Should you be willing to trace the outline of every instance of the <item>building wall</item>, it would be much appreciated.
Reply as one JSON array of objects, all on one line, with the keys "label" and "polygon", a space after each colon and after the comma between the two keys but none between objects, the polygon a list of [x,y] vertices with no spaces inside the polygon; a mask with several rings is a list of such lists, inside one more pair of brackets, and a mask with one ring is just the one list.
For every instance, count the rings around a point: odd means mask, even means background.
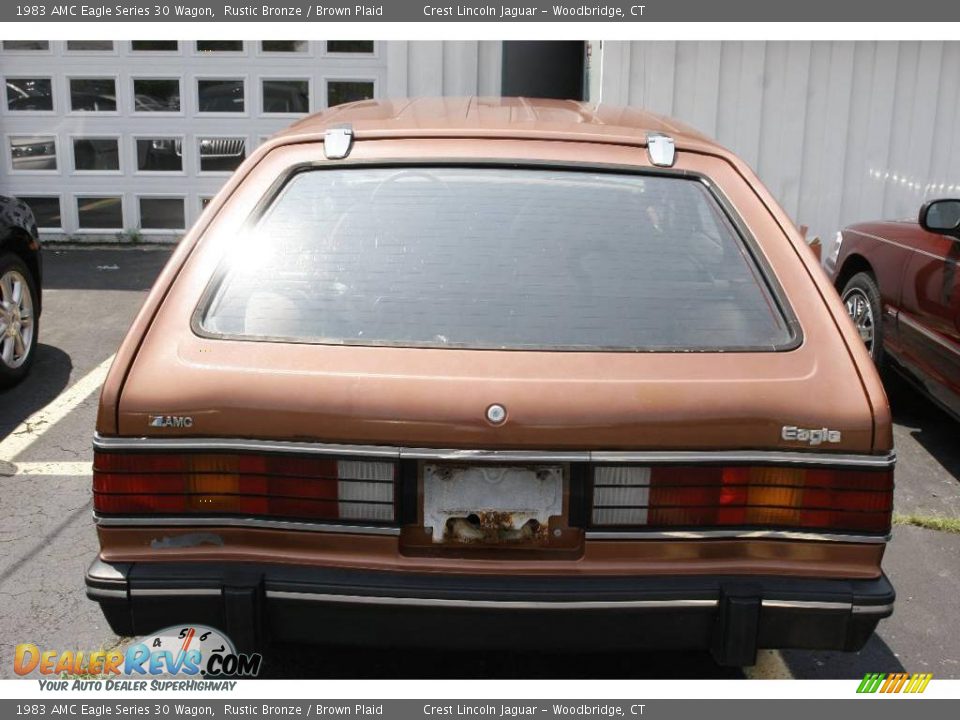
[{"label": "building wall", "polygon": [[[238,50],[212,51],[193,41],[181,41],[173,51],[137,51],[130,41],[115,41],[105,49],[78,49],[63,41],[49,41],[39,51],[6,41],[0,47],[0,72],[6,85],[0,108],[0,193],[60,200],[59,219],[49,221],[42,234],[48,238],[64,235],[81,241],[139,237],[174,241],[198,216],[204,204],[228,178],[239,144],[247,154],[263,140],[308,112],[322,110],[339,99],[417,95],[500,94],[500,42],[374,42],[367,51],[342,52],[322,41],[298,41],[295,51],[273,51],[261,42],[241,41]],[[24,91],[23,79],[49,79],[52,89],[52,110],[16,110],[17,99]],[[179,109],[156,102],[141,92],[147,79],[176,80],[179,85]],[[72,81],[92,78],[108,80],[108,90],[82,94]],[[227,90],[239,88],[218,83],[225,80],[243,83],[243,108]],[[56,168],[37,169],[50,161],[43,156],[48,139],[55,146]],[[170,148],[151,150],[138,141],[167,141],[179,157],[179,169]],[[201,105],[202,94],[218,110],[205,112]],[[77,110],[73,103],[92,104],[97,110]],[[96,158],[91,160],[90,140],[98,140]],[[83,170],[91,162],[109,169]],[[102,109],[113,95],[116,108]],[[174,226],[151,229],[150,224]]]},{"label": "building wall", "polygon": [[385,43],[388,75],[386,96],[391,97],[480,95],[485,96],[499,96],[501,87],[502,43],[498,41],[392,41]]},{"label": "building wall", "polygon": [[820,235],[827,243],[842,226],[860,220],[915,216],[924,198],[960,194],[960,42],[604,42],[601,87],[602,102],[636,105],[681,119],[729,147],[749,163],[797,223],[809,225],[811,235]]},{"label": "building wall", "polygon": [[[136,52],[128,41],[115,41],[111,50],[70,50],[65,42],[53,41],[45,51],[0,48],[0,74],[5,78],[44,77],[52,80],[54,110],[20,113],[9,109],[9,87],[0,106],[0,192],[60,199],[62,234],[81,239],[114,238],[129,230],[166,239],[178,236],[178,231],[143,229],[140,198],[170,198],[183,204],[183,225],[189,226],[229,172],[201,170],[198,143],[205,138],[242,138],[248,151],[301,114],[264,112],[264,80],[300,80],[308,83],[310,112],[327,107],[330,84],[339,81],[368,82],[374,96],[500,94],[502,43],[481,41],[375,42],[372,53],[330,53],[324,41],[303,42],[301,52],[265,52],[260,42],[246,41],[239,52],[201,52],[195,42],[181,42],[175,52]],[[914,215],[924,197],[960,194],[960,42],[595,42],[590,43],[589,96],[607,103],[636,105],[680,118],[728,146],[751,164],[794,219],[828,241],[839,227],[858,220]],[[243,113],[204,113],[198,107],[197,81],[235,77],[245,83]],[[175,113],[136,111],[132,81],[144,78],[176,78],[180,84],[181,108]],[[89,77],[115,79],[117,111],[81,112],[70,110],[70,79]],[[55,139],[57,162],[56,170],[14,170],[10,142],[31,135]],[[182,145],[181,171],[138,170],[137,138],[176,138]],[[74,139],[117,139],[118,169],[90,172],[75,169]],[[77,206],[92,197],[122,199],[122,230],[80,229]]]}]

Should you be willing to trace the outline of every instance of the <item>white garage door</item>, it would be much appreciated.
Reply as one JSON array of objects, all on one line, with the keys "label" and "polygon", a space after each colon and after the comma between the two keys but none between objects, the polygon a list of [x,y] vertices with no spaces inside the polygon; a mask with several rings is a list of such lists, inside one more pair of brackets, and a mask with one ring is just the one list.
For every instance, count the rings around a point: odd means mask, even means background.
[{"label": "white garage door", "polygon": [[0,47],[0,70],[5,84],[0,120],[3,135],[0,192],[22,196],[33,208],[44,236],[63,235],[80,240],[124,238],[175,239],[195,220],[204,205],[244,157],[264,139],[305,114],[347,101],[381,96],[386,84],[385,43],[370,41],[99,41],[39,41],[5,40]]}]

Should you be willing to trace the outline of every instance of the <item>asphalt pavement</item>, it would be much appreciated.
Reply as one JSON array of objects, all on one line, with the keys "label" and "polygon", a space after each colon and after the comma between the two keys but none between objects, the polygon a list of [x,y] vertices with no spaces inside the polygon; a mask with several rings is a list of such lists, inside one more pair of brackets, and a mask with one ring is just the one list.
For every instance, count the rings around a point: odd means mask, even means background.
[{"label": "asphalt pavement", "polygon": [[[0,678],[13,677],[14,645],[30,641],[45,649],[107,649],[129,641],[112,634],[95,605],[84,594],[83,573],[98,549],[91,514],[90,475],[81,469],[92,460],[91,439],[96,415],[97,391],[83,396],[82,391],[97,384],[169,252],[169,248],[143,246],[118,249],[46,249],[45,299],[36,364],[26,381],[0,395]],[[263,671],[270,678],[711,678],[742,677],[861,678],[868,672],[931,672],[936,677],[960,678],[960,633],[955,625],[960,599],[960,535],[908,526],[897,526],[884,565],[899,594],[896,609],[860,653],[790,651],[762,653],[757,667],[742,669],[719,668],[703,653],[623,653],[549,654],[521,648],[504,652],[378,651],[286,645],[267,648]],[[896,512],[960,518],[960,426],[898,379],[886,379],[896,422],[895,437],[898,454]],[[25,419],[52,404],[55,410],[36,427],[19,428]]]}]

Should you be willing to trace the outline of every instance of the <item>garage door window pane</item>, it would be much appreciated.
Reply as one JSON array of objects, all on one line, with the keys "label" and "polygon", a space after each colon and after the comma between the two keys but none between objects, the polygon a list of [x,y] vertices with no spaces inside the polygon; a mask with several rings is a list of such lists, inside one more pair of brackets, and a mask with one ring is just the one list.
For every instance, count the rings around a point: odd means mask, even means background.
[{"label": "garage door window pane", "polygon": [[185,228],[184,201],[179,198],[140,198],[139,202],[140,218],[140,228],[145,229],[166,229],[181,230]]},{"label": "garage door window pane", "polygon": [[180,84],[178,79],[172,79],[139,78],[134,80],[134,95],[135,111],[140,112],[179,112],[181,107],[180,94]]},{"label": "garage door window pane", "polygon": [[48,78],[15,78],[7,77],[6,82],[6,89],[8,109],[12,111],[53,111],[53,104],[52,80]]},{"label": "garage door window pane", "polygon": [[241,52],[243,49],[243,41],[211,41],[197,41],[196,46],[198,51],[203,52]]},{"label": "garage door window pane", "polygon": [[246,146],[246,138],[228,137],[221,138],[200,138],[198,144],[198,149],[200,157],[200,169],[204,172],[231,172],[237,168],[245,158]]},{"label": "garage door window pane", "polygon": [[71,110],[75,111],[96,112],[112,112],[117,110],[115,80],[112,78],[75,78],[70,80]]},{"label": "garage door window pane", "polygon": [[178,41],[155,41],[135,40],[131,42],[131,47],[133,51],[160,52],[178,51],[179,47]]},{"label": "garage door window pane", "polygon": [[263,108],[263,113],[307,113],[309,109],[309,82],[305,80],[264,80],[262,84]]},{"label": "garage door window pane", "polygon": [[330,107],[344,103],[374,98],[374,83],[371,81],[329,81],[327,85],[327,105]]},{"label": "garage door window pane", "polygon": [[226,272],[202,325],[211,332],[340,344],[586,351],[663,351],[776,350],[791,341],[792,333],[748,249],[707,187],[698,180],[660,176],[536,169],[415,167],[310,171],[294,175],[248,236],[228,255]]},{"label": "garage door window pane", "polygon": [[38,227],[41,228],[61,228],[62,224],[60,201],[59,197],[36,197],[19,195],[18,197],[29,206],[33,213]]},{"label": "garage door window pane", "polygon": [[10,136],[11,166],[13,170],[21,171],[30,170],[57,170],[56,144],[54,136]]},{"label": "garage door window pane", "polygon": [[29,40],[4,40],[2,46],[5,51],[49,51],[49,41]]},{"label": "garage door window pane", "polygon": [[242,80],[224,79],[215,79],[211,80],[198,80],[198,88],[199,110],[203,112],[243,112],[245,107],[244,84]]},{"label": "garage door window pane", "polygon": [[327,41],[327,53],[333,53],[373,54],[374,50],[374,41],[364,40],[345,40],[341,41]]},{"label": "garage door window pane", "polygon": [[67,49],[70,51],[113,51],[113,41],[87,40],[74,40],[72,41],[67,41]]},{"label": "garage door window pane", "polygon": [[119,196],[91,196],[77,199],[78,223],[81,229],[123,229],[122,200]]},{"label": "garage door window pane", "polygon": [[285,53],[290,52],[299,53],[306,52],[308,48],[308,42],[304,40],[270,40],[261,42],[261,52],[281,52]]},{"label": "garage door window pane", "polygon": [[137,160],[137,171],[156,171],[160,172],[169,171],[177,172],[182,171],[183,167],[182,139],[170,137],[157,137],[153,138],[138,138],[136,142]]},{"label": "garage door window pane", "polygon": [[119,159],[118,138],[75,138],[73,142],[75,169],[79,171],[112,171],[119,170]]}]

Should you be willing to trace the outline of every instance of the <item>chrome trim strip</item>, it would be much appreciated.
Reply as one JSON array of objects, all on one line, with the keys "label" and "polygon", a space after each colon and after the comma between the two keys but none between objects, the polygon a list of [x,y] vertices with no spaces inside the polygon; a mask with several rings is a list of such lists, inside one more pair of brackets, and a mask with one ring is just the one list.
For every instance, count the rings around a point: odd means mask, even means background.
[{"label": "chrome trim strip", "polygon": [[893,534],[881,535],[865,535],[778,530],[732,530],[682,531],[639,531],[591,530],[586,531],[585,536],[587,540],[698,540],[721,539],[767,539],[824,542],[840,542],[878,544],[890,542]]},{"label": "chrome trim strip", "polygon": [[455,461],[472,461],[470,460],[509,462],[589,462],[592,454],[588,451],[559,451],[555,452],[545,451],[489,450],[436,449],[424,448],[399,448],[399,454],[402,459],[438,460]]},{"label": "chrome trim strip", "polygon": [[862,615],[875,614],[888,615],[893,612],[893,604],[875,605],[855,605],[845,602],[805,601],[771,600],[763,599],[762,608],[843,611],[848,611],[856,615]]},{"label": "chrome trim strip", "polygon": [[806,601],[770,600],[765,599],[761,601],[762,608],[817,610],[844,611],[850,611],[852,607],[852,603],[844,602]]},{"label": "chrome trim strip", "polygon": [[[610,601],[511,601],[353,595],[294,591],[266,590],[266,597],[276,599],[367,605],[424,607],[463,607],[514,610],[532,609],[541,610],[569,610],[637,608],[644,609],[669,608],[711,608],[719,605],[716,599],[636,600]],[[855,605],[845,602],[804,601],[762,599],[761,604],[763,609],[783,609],[849,611],[855,614],[890,614],[893,610],[893,604],[877,605]],[[223,592],[218,588],[130,588],[130,595],[140,597],[198,596],[219,596]],[[127,598],[127,591],[90,587],[89,594],[102,597]]]},{"label": "chrome trim strip", "polygon": [[700,462],[723,463],[771,463],[793,465],[821,465],[883,468],[892,466],[895,462],[895,452],[883,456],[783,451],[744,451],[595,451],[590,454],[593,463],[617,463],[636,462],[648,464]]},{"label": "chrome trim strip", "polygon": [[220,596],[223,591],[219,588],[130,588],[130,596],[148,597],[171,596]]},{"label": "chrome trim strip", "polygon": [[347,445],[323,443],[222,438],[197,438],[105,437],[95,434],[93,444],[97,450],[171,450],[288,452],[305,454],[344,455],[393,458],[468,461],[636,463],[654,464],[671,463],[765,463],[883,468],[892,466],[897,458],[893,451],[885,455],[864,455],[793,451],[746,450],[740,451],[565,451],[483,450],[408,448],[389,446]]},{"label": "chrome trim strip", "polygon": [[211,451],[223,450],[265,452],[282,452],[303,454],[342,455],[399,458],[399,449],[394,447],[349,445],[302,442],[204,437],[191,438],[143,437],[104,437],[95,432],[93,444],[95,449],[104,450],[161,450],[168,449],[181,451],[188,450]]},{"label": "chrome trim strip", "polygon": [[93,513],[95,525],[109,527],[236,527],[351,534],[379,535],[384,536],[400,536],[400,529],[396,527],[387,527],[275,520],[251,518],[185,517],[167,517],[161,516],[149,517],[102,516]]},{"label": "chrome trim strip", "polygon": [[403,597],[332,594],[290,591],[266,590],[267,598],[352,604],[373,605],[429,607],[468,607],[472,608],[558,610],[645,608],[676,608],[717,607],[717,599],[643,600],[605,601],[513,601]]},{"label": "chrome trim strip", "polygon": [[854,605],[852,608],[852,613],[857,615],[870,614],[880,614],[887,615],[892,614],[895,605],[891,604],[879,605]]},{"label": "chrome trim strip", "polygon": [[908,313],[901,311],[898,316],[899,321],[910,327],[914,331],[925,337],[949,352],[953,355],[960,355],[960,347],[927,328],[912,318]]}]

